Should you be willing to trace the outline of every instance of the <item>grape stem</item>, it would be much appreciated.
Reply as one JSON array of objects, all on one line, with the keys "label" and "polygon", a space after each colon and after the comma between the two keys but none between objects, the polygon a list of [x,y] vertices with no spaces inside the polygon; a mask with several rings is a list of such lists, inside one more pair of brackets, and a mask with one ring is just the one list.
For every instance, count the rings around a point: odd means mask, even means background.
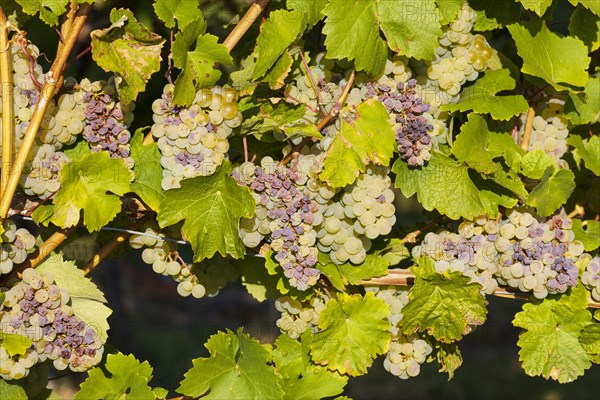
[{"label": "grape stem", "polygon": [[223,44],[228,50],[230,52],[236,45],[243,36],[248,30],[254,22],[260,15],[263,11],[269,2],[269,0],[256,0],[238,23],[224,41]]},{"label": "grape stem", "polygon": [[[362,284],[369,286],[389,285],[396,286],[413,286],[416,277],[412,272],[407,269],[390,269],[387,275],[384,276],[363,281]],[[525,300],[530,300],[532,296],[522,293],[517,293],[501,288],[492,293],[495,296],[505,298]],[[600,308],[600,302],[597,302],[590,298],[588,298],[588,308],[592,308],[596,309]]]},{"label": "grape stem", "polygon": [[[328,114],[321,120],[317,126],[317,130],[320,131],[325,128],[330,121],[336,117],[337,117],[345,101],[354,81],[357,72],[353,69],[344,88],[344,89],[337,101]],[[281,161],[278,165],[286,165],[297,156],[300,150],[311,141],[316,141],[316,138],[306,137],[299,143],[293,147],[290,151]]]},{"label": "grape stem", "polygon": [[302,62],[307,72],[307,75],[313,87],[316,96],[317,102],[317,106],[318,110],[321,115],[321,117],[325,117],[325,111],[323,107],[323,103],[317,83],[314,78],[312,71],[309,66],[304,55],[303,51],[300,51],[299,54],[302,60]]},{"label": "grape stem", "polygon": [[242,139],[243,143],[244,157],[244,161],[247,162],[248,162],[249,157],[248,156],[248,149],[247,138],[245,135]]},{"label": "grape stem", "polygon": [[525,128],[521,141],[520,147],[526,152],[529,150],[529,147],[534,118],[535,116],[535,110],[530,106],[528,110]]},{"label": "grape stem", "polygon": [[0,192],[4,198],[5,188],[10,177],[13,154],[14,119],[13,112],[13,102],[14,98],[12,76],[10,64],[10,45],[8,41],[8,22],[4,11],[0,6],[0,72],[1,80],[2,110],[2,154],[1,152],[2,161],[0,183]]},{"label": "grape stem", "polygon": [[[119,245],[129,239],[132,234],[128,231],[124,231],[115,237],[98,251],[85,265],[83,269],[85,275],[87,275],[95,268]],[[146,214],[146,215],[139,219],[133,222],[130,226],[130,230],[134,230],[149,220],[151,216],[150,214]]]},{"label": "grape stem", "polygon": [[90,4],[80,4],[77,12],[74,17],[67,35],[65,35],[65,41],[60,48],[45,81],[44,86],[40,95],[40,99],[34,111],[28,126],[16,158],[11,169],[16,173],[11,174],[4,191],[0,200],[0,219],[4,220],[7,215],[21,175],[45,113],[54,94],[55,89],[64,69],[65,64],[69,55],[84,24],[91,9]]},{"label": "grape stem", "polygon": [[170,50],[168,55],[167,64],[167,69],[164,75],[164,76],[170,84],[174,84],[171,75],[173,66],[172,49],[174,38],[174,31],[175,30],[171,29],[170,34]]},{"label": "grape stem", "polygon": [[581,206],[577,204],[576,203],[574,210],[566,216],[571,219],[577,216],[582,217],[585,215],[585,209]]},{"label": "grape stem", "polygon": [[90,45],[79,53],[73,58],[67,62],[64,69],[66,70],[72,66],[72,64],[80,59],[84,56],[91,51],[91,45]]},{"label": "grape stem", "polygon": [[418,236],[425,231],[440,223],[445,217],[446,216],[441,215],[428,223],[422,227],[406,235],[401,241],[403,244],[410,243],[415,243]]}]

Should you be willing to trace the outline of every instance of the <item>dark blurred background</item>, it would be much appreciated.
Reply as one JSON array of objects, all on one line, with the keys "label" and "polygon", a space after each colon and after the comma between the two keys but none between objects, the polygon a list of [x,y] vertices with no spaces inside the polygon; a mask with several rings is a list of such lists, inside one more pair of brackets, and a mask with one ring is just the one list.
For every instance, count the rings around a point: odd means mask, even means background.
[{"label": "dark blurred background", "polygon": [[[139,360],[147,360],[154,368],[153,386],[159,386],[174,390],[191,364],[193,358],[208,355],[203,345],[207,338],[219,330],[243,326],[247,332],[264,343],[272,343],[279,333],[275,325],[278,315],[271,301],[259,303],[250,296],[239,283],[228,286],[217,297],[198,300],[177,296],[175,283],[169,278],[157,275],[141,259],[139,253],[123,249],[115,259],[107,260],[93,272],[92,278],[106,294],[113,315],[108,319],[111,327],[107,349],[134,354]],[[519,365],[517,345],[518,330],[511,325],[512,318],[521,308],[521,301],[490,297],[488,322],[464,338],[460,345],[465,361],[451,381],[432,364],[425,365],[418,377],[405,381],[388,374],[383,368],[381,359],[376,361],[366,376],[351,379],[344,394],[356,399],[536,399],[553,400],[600,399],[600,367],[595,366],[575,382],[564,385],[526,376]],[[108,27],[110,10],[116,6],[131,8],[139,20],[167,39],[170,33],[155,17],[150,0],[145,0],[109,1],[94,11],[73,52],[77,54],[89,46],[89,33],[95,29]],[[251,1],[245,0],[225,1],[200,1],[211,32],[223,39],[231,29],[238,15],[246,10]],[[160,94],[165,83],[164,68],[154,75],[145,91],[138,98],[133,129],[152,124],[150,105]],[[29,37],[51,61],[57,42],[57,35],[53,30],[35,20],[30,20],[24,27]],[[94,64],[88,53],[72,65],[65,75],[77,78],[106,79],[108,75]],[[400,227],[426,222],[426,217],[415,201],[403,200],[398,205]],[[77,386],[84,375],[54,375],[52,385],[68,398],[77,390]],[[565,0],[561,0],[555,9],[551,29],[567,33],[568,17],[574,8]],[[236,63],[251,52],[258,28],[256,23],[235,50]],[[511,52],[511,45],[504,31],[490,40],[494,46]],[[491,7],[502,7],[507,0],[488,1]],[[95,246],[85,245],[84,250],[92,254]],[[168,41],[163,53],[166,60]]]}]

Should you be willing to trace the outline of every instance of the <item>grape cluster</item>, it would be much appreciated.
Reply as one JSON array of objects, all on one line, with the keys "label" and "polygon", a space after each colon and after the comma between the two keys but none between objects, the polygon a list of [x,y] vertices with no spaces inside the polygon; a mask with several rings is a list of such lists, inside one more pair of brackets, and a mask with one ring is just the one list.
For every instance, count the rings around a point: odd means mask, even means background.
[{"label": "grape cluster", "polygon": [[575,264],[583,253],[583,243],[574,239],[571,221],[564,213],[557,214],[540,223],[529,213],[513,210],[507,219],[498,222],[484,217],[461,223],[458,234],[445,231],[438,234],[432,233],[427,234],[422,244],[413,248],[413,257],[427,256],[434,259],[436,270],[441,273],[448,270],[461,273],[481,284],[485,293],[493,293],[499,284],[512,287],[523,292],[533,291],[534,296],[541,299],[550,294],[563,293],[570,287],[577,286],[578,270]]},{"label": "grape cluster", "polygon": [[262,159],[260,168],[250,163],[244,163],[234,171],[233,176],[240,184],[250,188],[257,204],[254,218],[242,220],[240,224],[240,237],[247,247],[256,247],[267,235],[271,240],[271,248],[274,252],[274,257],[281,266],[291,285],[301,290],[305,290],[316,283],[320,275],[319,271],[314,267],[317,261],[317,250],[315,246],[317,234],[314,228],[320,225],[324,217],[319,211],[319,206],[306,186],[308,178],[306,174],[299,172],[298,168],[279,166],[270,156]]},{"label": "grape cluster", "polygon": [[1,223],[4,231],[0,236],[0,275],[10,273],[15,265],[21,264],[28,258],[26,257],[35,250],[36,240],[34,236],[30,234],[28,230],[24,228],[18,228],[12,220],[8,219]]},{"label": "grape cluster", "polygon": [[388,320],[390,323],[390,331],[392,339],[383,363],[385,369],[392,374],[402,379],[406,379],[417,376],[420,372],[420,365],[426,361],[427,356],[431,354],[433,349],[430,343],[416,335],[405,336],[400,331],[400,327],[403,316],[402,311],[404,307],[409,301],[407,288],[385,287],[375,287],[365,287],[366,292],[373,292],[376,298],[383,300],[390,310]]},{"label": "grape cluster", "polygon": [[429,131],[433,131],[433,127],[422,114],[429,111],[429,105],[424,103],[416,91],[417,82],[414,78],[405,83],[399,82],[394,86],[367,84],[365,98],[376,98],[383,103],[391,116],[400,155],[410,166],[422,166],[430,157],[430,152],[432,145]]},{"label": "grape cluster", "polygon": [[142,253],[142,260],[151,266],[156,273],[171,277],[178,283],[177,290],[178,294],[184,297],[191,295],[196,298],[201,298],[205,296],[213,297],[217,295],[220,289],[224,288],[227,284],[236,280],[239,275],[237,269],[227,260],[219,257],[192,264],[186,264],[180,257],[177,251],[176,245],[161,239],[165,235],[157,233],[153,228],[149,227],[145,229],[144,235],[132,235],[129,242],[132,248],[137,249],[145,247]]},{"label": "grape cluster", "polygon": [[131,164],[129,142],[132,134],[127,130],[133,119],[132,109],[134,104],[124,105],[118,99],[117,91],[113,77],[108,82],[102,81],[91,82],[84,78],[80,83],[80,89],[82,93],[82,99],[85,109],[85,117],[83,131],[83,137],[88,143],[93,151],[99,151],[104,150],[109,152],[113,158],[127,159]]},{"label": "grape cluster", "polygon": [[230,88],[215,87],[211,90],[205,89],[198,92],[192,105],[188,108],[176,106],[173,102],[174,86],[170,84],[165,86],[161,98],[154,101],[152,105],[154,124],[151,131],[157,142],[162,155],[161,162],[163,169],[162,187],[166,190],[180,187],[180,180],[200,176],[208,176],[213,174],[218,166],[226,159],[229,148],[228,138],[231,134],[233,129],[241,125],[242,117],[237,106],[237,92]]},{"label": "grape cluster", "polygon": [[[42,67],[34,61],[32,72],[30,69],[31,61],[19,45],[12,43],[10,48],[11,54],[11,63],[13,75],[13,91],[14,95],[13,110],[15,121],[15,133],[16,148],[19,147],[23,138],[36,105],[39,101],[40,92],[38,88],[34,83],[32,76],[41,84],[45,81]],[[38,49],[34,44],[30,44],[25,48],[28,55],[36,59],[40,54]],[[51,122],[52,118],[47,114],[41,125],[47,125]],[[52,111],[54,104],[50,102],[49,109],[49,113]],[[2,124],[0,120],[0,138],[2,134]],[[3,112],[0,109],[0,118]]]},{"label": "grape cluster", "polygon": [[[357,180],[354,184],[346,186],[338,196],[333,197],[334,191],[327,192],[328,187],[322,183],[316,200],[320,205],[324,218],[323,223],[319,226],[317,236],[318,240],[317,247],[322,251],[328,253],[334,263],[341,264],[349,261],[355,264],[360,264],[366,259],[366,253],[371,247],[371,240],[390,233],[392,228],[396,221],[394,204],[394,193],[391,189],[392,182],[388,175],[386,167],[368,166],[365,174],[360,174]],[[314,187],[315,181],[312,177],[308,184],[309,188]],[[321,201],[324,192],[326,202]]]},{"label": "grape cluster", "polygon": [[325,295],[320,295],[303,302],[299,300],[286,296],[276,299],[275,306],[276,310],[280,312],[282,316],[275,322],[278,328],[293,339],[297,339],[309,328],[313,333],[317,333],[320,314],[325,308],[326,302],[330,299]]},{"label": "grape cluster", "polygon": [[584,286],[591,291],[591,295],[594,300],[600,301],[600,257],[597,256],[592,258],[592,257],[588,255],[587,263],[581,277],[581,280]]},{"label": "grape cluster", "polygon": [[[562,168],[568,169],[568,163],[561,158],[567,152],[567,144],[566,140],[569,133],[567,118],[563,115],[564,105],[564,101],[551,101],[541,109],[534,118],[529,147],[529,151],[536,150],[542,150],[554,158],[558,166]],[[523,130],[526,123],[522,123]]]},{"label": "grape cluster", "polygon": [[[78,135],[82,134],[85,124],[85,120],[86,112],[83,100],[83,92],[80,90],[73,91],[71,90],[66,93],[61,94],[58,99],[57,104],[51,115],[47,115],[48,119],[47,123],[42,123],[42,131],[39,137],[42,143],[53,145],[57,150],[62,148],[63,145],[70,145],[76,142]],[[66,78],[63,87],[72,87],[76,85],[76,81],[71,78]]]},{"label": "grape cluster", "polygon": [[59,172],[65,164],[70,162],[70,159],[63,153],[55,150],[54,146],[47,144],[43,144],[36,149],[34,158],[28,166],[26,174],[23,175],[21,184],[25,193],[32,196],[37,196],[42,200],[47,199],[60,189],[60,185]]},{"label": "grape cluster", "polygon": [[68,305],[70,298],[68,293],[54,284],[54,281],[50,274],[40,273],[33,269],[29,268],[23,271],[22,280],[5,293],[5,298],[0,311],[0,321],[4,333],[21,335],[30,339],[34,342],[24,355],[11,357],[4,350],[1,355],[0,372],[5,379],[18,379],[27,375],[30,368],[37,363],[52,359],[55,369],[63,370],[68,367],[75,372],[85,371],[100,362],[103,351],[103,342],[94,330],[73,314],[72,308]]}]

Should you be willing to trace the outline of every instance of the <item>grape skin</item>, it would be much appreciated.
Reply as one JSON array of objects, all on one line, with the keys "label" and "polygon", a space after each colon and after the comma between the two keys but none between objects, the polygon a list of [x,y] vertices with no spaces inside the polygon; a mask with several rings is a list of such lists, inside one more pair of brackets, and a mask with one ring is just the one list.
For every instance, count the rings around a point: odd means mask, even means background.
[{"label": "grape skin", "polygon": [[28,255],[34,252],[36,247],[36,240],[34,236],[30,234],[28,230],[24,228],[17,228],[16,224],[11,220],[7,218],[2,224],[4,231],[0,238],[0,275],[4,274],[8,274],[12,271],[14,266],[21,264],[26,260]]}]

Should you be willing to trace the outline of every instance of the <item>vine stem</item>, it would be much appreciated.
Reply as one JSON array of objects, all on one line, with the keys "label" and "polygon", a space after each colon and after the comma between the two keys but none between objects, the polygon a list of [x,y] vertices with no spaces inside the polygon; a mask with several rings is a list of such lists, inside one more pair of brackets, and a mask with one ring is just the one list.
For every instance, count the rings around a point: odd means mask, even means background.
[{"label": "vine stem", "polygon": [[530,106],[528,110],[525,128],[521,141],[520,147],[526,152],[529,150],[529,147],[534,118],[535,116],[535,110]]},{"label": "vine stem", "polygon": [[[381,286],[389,285],[396,286],[410,286],[414,285],[415,275],[410,271],[406,269],[390,269],[387,275],[377,278],[373,278],[369,280],[362,281],[362,285]],[[530,300],[531,296],[521,293],[516,293],[500,288],[493,293],[494,296],[505,298],[525,300]],[[600,302],[597,302],[590,298],[588,298],[588,308],[592,308],[596,309],[600,308]]]},{"label": "vine stem", "polygon": [[[352,86],[357,72],[353,69],[341,94],[336,103],[331,110],[319,123],[316,128],[319,132],[326,127],[329,122],[338,115]],[[285,165],[291,161],[305,145],[316,139],[311,137],[305,137],[299,144],[295,145],[285,157],[281,161],[278,165]]]},{"label": "vine stem", "polygon": [[2,105],[2,151],[1,155],[2,159],[0,183],[0,192],[4,198],[4,191],[10,176],[13,154],[14,119],[13,112],[13,102],[14,98],[12,76],[10,64],[10,45],[8,41],[8,25],[6,16],[3,9],[0,6],[0,68]]},{"label": "vine stem", "polygon": [[[85,275],[87,275],[95,268],[119,245],[129,239],[132,233],[126,231],[121,233],[115,237],[98,251],[86,264],[83,269]],[[150,215],[145,215],[145,216],[133,222],[130,227],[130,231],[136,229],[144,223],[150,219]]]},{"label": "vine stem", "polygon": [[406,235],[401,241],[403,244],[410,243],[415,243],[418,236],[425,231],[436,225],[446,217],[442,215],[439,216],[422,227]]},{"label": "vine stem", "polygon": [[223,44],[230,52],[236,45],[242,37],[248,30],[250,27],[263,11],[269,2],[269,0],[256,0],[254,3],[234,28],[224,41]]},{"label": "vine stem", "polygon": [[313,87],[316,96],[317,102],[317,106],[318,110],[322,117],[326,116],[325,115],[325,111],[323,107],[323,103],[317,83],[314,78],[312,71],[309,66],[304,55],[303,51],[300,51],[299,54],[301,58],[303,64],[307,72],[307,75]]},{"label": "vine stem", "polygon": [[91,7],[89,4],[81,4],[70,26],[69,32],[54,61],[45,81],[44,86],[40,95],[40,99],[32,116],[23,139],[21,147],[13,164],[12,173],[7,183],[0,202],[0,219],[5,220],[22,172],[42,121],[53,95],[58,82],[62,74],[67,59],[86,20]]}]

